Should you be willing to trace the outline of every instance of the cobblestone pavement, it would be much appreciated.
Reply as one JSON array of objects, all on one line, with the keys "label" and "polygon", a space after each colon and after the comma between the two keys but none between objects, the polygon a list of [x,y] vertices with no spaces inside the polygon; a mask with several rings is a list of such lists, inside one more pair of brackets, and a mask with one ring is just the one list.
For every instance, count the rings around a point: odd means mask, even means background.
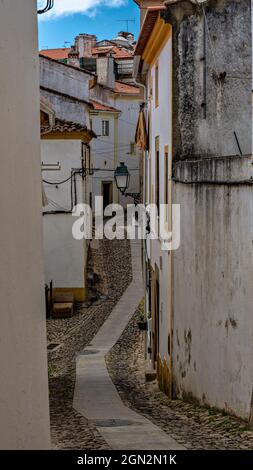
[{"label": "cobblestone pavement", "polygon": [[48,343],[56,343],[61,346],[49,355],[49,377],[51,430],[52,448],[57,449],[92,449],[96,450],[103,449],[108,449],[108,446],[91,423],[74,410],[72,406],[75,381],[76,361],[76,356],[92,339],[98,331],[129,284],[132,280],[130,243],[126,240],[102,240],[99,245],[99,256],[103,258],[104,275],[107,281],[108,289],[107,296],[89,306],[80,303],[75,317],[68,319],[48,320],[47,324],[48,338]]},{"label": "cobblestone pavement", "polygon": [[140,307],[130,322],[119,340],[107,356],[107,365],[112,379],[117,388],[120,395],[125,404],[148,418],[186,448],[195,450],[200,449],[210,450],[215,449],[225,450],[240,449],[253,449],[253,432],[247,430],[246,424],[238,419],[223,414],[215,410],[206,408],[176,400],[171,401],[159,390],[155,382],[147,384],[144,378],[145,365],[144,356],[144,333],[139,331],[137,323],[140,313]]}]

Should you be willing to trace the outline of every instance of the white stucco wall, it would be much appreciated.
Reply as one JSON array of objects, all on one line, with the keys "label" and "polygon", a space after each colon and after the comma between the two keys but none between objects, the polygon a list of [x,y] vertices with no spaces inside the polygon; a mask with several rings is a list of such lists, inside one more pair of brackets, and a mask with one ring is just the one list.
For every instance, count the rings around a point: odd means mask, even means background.
[{"label": "white stucco wall", "polygon": [[[149,107],[148,112],[150,113],[152,124],[150,128],[150,138],[151,146],[149,154],[148,171],[148,182],[152,182],[149,188],[148,202],[155,202],[156,151],[155,147],[156,137],[159,137],[160,149],[160,161],[159,170],[160,176],[159,180],[160,196],[160,202],[162,205],[165,201],[164,197],[165,189],[165,171],[164,162],[165,146],[168,146],[168,153],[169,167],[168,174],[171,175],[172,142],[171,135],[171,109],[170,105],[172,97],[171,94],[171,63],[172,43],[170,38],[161,51],[158,59],[150,68],[148,79],[148,96],[150,99],[150,87],[152,82],[153,88],[153,98],[149,100]],[[148,242],[148,250],[150,254],[153,270],[157,266],[159,273],[160,295],[159,318],[159,352],[162,359],[169,360],[168,339],[170,332],[171,298],[171,280],[170,271],[171,255],[169,252],[161,250],[161,242],[159,239]],[[159,66],[159,106],[156,107],[155,98],[155,69],[157,62]],[[150,168],[151,170],[151,180],[150,177]]]},{"label": "white stucco wall", "polygon": [[[85,246],[83,241],[75,240],[72,235],[72,226],[76,219],[70,214],[45,214],[43,218],[44,235],[45,279],[48,284],[53,280],[53,288],[84,288],[85,284],[85,278],[84,274],[85,266]],[[63,181],[70,177],[72,169],[81,168],[81,140],[41,140],[41,156],[43,164],[55,164],[59,163],[61,167],[61,171],[43,171],[43,179],[52,182]],[[46,211],[71,210],[71,181],[58,186],[44,183],[45,191],[49,201],[49,205],[44,208],[44,212]],[[76,175],[77,189],[77,203],[85,202],[84,197],[84,191],[85,183],[80,175]]]},{"label": "white stucco wall", "polygon": [[[96,114],[91,112],[92,128],[99,138],[93,140],[91,144],[94,167],[107,170],[94,173],[93,181],[93,198],[97,195],[101,195],[103,181],[111,181],[114,183],[114,171],[107,171],[114,170],[122,161],[128,166],[131,177],[128,192],[139,192],[139,169],[140,153],[136,147],[135,154],[130,154],[130,143],[135,141],[135,134],[138,117],[140,100],[130,97],[124,97],[114,94],[109,101],[109,104],[121,112],[119,114],[100,112]],[[115,184],[114,185],[114,202],[122,204],[124,207],[128,204],[132,204],[133,200],[120,195]],[[109,120],[110,124],[110,136],[102,136],[102,120]]]},{"label": "white stucco wall", "polygon": [[[91,146],[92,156],[94,168],[105,170],[96,172],[93,174],[92,182],[93,208],[95,203],[95,196],[102,196],[102,183],[109,181],[114,182],[115,155],[115,132],[117,132],[117,120],[114,119],[118,117],[118,115],[113,113],[100,113],[89,115],[92,122],[92,130],[97,134],[97,139],[92,139]],[[102,136],[102,123],[103,119],[109,121],[109,136]]]},{"label": "white stucco wall", "polygon": [[44,293],[41,192],[39,106],[39,77],[37,47],[37,35],[36,0],[2,0],[0,4],[0,61],[1,65],[0,84],[0,152],[1,160],[0,183],[0,212],[1,220],[0,243],[0,290],[1,304],[0,327],[0,369],[1,373],[0,396],[0,449],[45,449],[50,447],[47,362],[46,349],[46,317],[44,303]]},{"label": "white stucco wall", "polygon": [[[138,193],[140,189],[139,186],[139,176],[140,152],[136,146],[134,154],[130,152],[130,142],[135,143],[135,135],[140,107],[140,101],[137,99],[127,99],[116,95],[115,104],[116,108],[121,110],[121,113],[119,117],[119,162],[124,162],[128,167],[130,175],[130,184],[128,190],[128,192]],[[120,202],[124,205],[133,203],[132,199],[123,197],[125,196],[120,196]]]},{"label": "white stucco wall", "polygon": [[[238,186],[190,185],[175,184],[173,189],[174,201],[181,204],[181,246],[174,254],[174,327],[173,342],[174,384],[179,394],[187,398],[194,397],[205,403],[229,411],[249,420],[253,386],[253,329],[252,296],[253,260],[252,248],[253,232],[253,209],[252,188],[248,186]],[[238,157],[229,161],[214,161],[211,173],[218,179],[243,179],[252,176],[251,159]],[[186,179],[191,177],[191,167],[182,163],[182,170]]]}]

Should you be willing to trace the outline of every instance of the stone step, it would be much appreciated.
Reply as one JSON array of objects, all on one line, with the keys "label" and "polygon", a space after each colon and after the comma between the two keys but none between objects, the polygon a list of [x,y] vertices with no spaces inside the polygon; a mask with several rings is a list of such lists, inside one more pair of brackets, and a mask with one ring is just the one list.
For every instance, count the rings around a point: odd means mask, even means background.
[{"label": "stone step", "polygon": [[74,306],[73,302],[60,302],[58,303],[54,303],[53,308],[52,317],[55,318],[69,318],[73,316],[74,312]]}]

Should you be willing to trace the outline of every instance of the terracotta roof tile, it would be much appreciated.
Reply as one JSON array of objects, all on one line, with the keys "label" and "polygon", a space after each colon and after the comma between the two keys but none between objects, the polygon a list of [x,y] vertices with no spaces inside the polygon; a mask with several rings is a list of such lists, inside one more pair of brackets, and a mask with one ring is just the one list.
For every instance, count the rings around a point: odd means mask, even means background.
[{"label": "terracotta roof tile", "polygon": [[95,110],[102,111],[117,112],[121,112],[121,111],[117,109],[106,104],[103,104],[98,102],[94,100],[90,100],[90,101],[93,106]]},{"label": "terracotta roof tile", "polygon": [[140,93],[140,88],[134,85],[132,85],[125,83],[117,81],[116,83],[115,81],[115,86],[114,91],[117,93],[122,93],[139,95]]},{"label": "terracotta roof tile", "polygon": [[43,134],[47,132],[54,133],[62,133],[81,132],[79,133],[86,132],[92,132],[94,137],[95,137],[95,133],[92,131],[88,130],[87,126],[82,124],[73,122],[71,121],[67,121],[56,118],[54,126],[50,129],[50,127],[48,126],[41,126],[41,133],[44,133]]},{"label": "terracotta roof tile", "polygon": [[116,46],[112,46],[98,46],[92,49],[92,55],[106,54],[107,53],[111,52],[114,58],[117,59],[129,59],[133,58],[133,51],[130,51],[126,49]]},{"label": "terracotta roof tile", "polygon": [[60,48],[56,49],[51,49],[41,50],[40,53],[41,55],[57,60],[63,60],[68,58],[68,54],[70,53],[71,49],[69,48]]}]

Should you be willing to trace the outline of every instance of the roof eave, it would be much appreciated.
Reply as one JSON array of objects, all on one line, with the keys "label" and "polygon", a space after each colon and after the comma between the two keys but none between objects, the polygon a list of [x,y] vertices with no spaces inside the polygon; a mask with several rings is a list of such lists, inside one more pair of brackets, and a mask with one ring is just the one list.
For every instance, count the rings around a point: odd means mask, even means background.
[{"label": "roof eave", "polygon": [[[134,52],[135,57],[136,56],[140,56],[141,57],[149,39],[159,14],[162,11],[166,11],[167,8],[164,6],[160,7],[156,6],[158,7],[149,7],[147,10],[142,27],[140,33]],[[150,27],[149,29],[147,28]]]}]

